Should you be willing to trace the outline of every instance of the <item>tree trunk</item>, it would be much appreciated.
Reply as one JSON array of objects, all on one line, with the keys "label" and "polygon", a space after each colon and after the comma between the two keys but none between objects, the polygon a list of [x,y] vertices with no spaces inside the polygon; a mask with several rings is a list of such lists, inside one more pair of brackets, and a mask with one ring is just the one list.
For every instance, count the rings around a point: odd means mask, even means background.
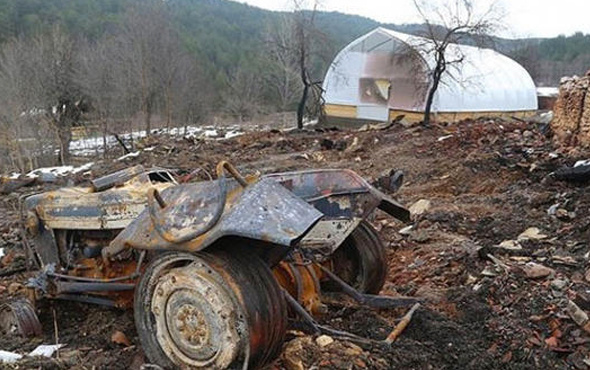
[{"label": "tree trunk", "polygon": [[171,87],[167,86],[165,96],[166,94],[166,124],[167,132],[169,133],[171,122],[171,95],[170,88]]},{"label": "tree trunk", "polygon": [[108,131],[108,122],[106,118],[104,118],[103,121],[103,158],[105,158],[107,157],[108,147],[107,139]]},{"label": "tree trunk", "polygon": [[71,125],[64,122],[58,124],[58,136],[60,144],[60,165],[67,165],[70,160],[70,155],[69,146],[72,138]]},{"label": "tree trunk", "polygon": [[298,105],[297,114],[297,128],[301,130],[302,128],[303,130],[303,121],[305,110],[306,103],[308,98],[309,90],[309,86],[306,82],[304,85],[303,93],[300,101]]},{"label": "tree trunk", "polygon": [[147,98],[145,104],[145,118],[146,136],[150,137],[151,133],[151,124],[152,108],[151,99]]},{"label": "tree trunk", "polygon": [[440,83],[440,80],[446,68],[444,64],[444,60],[440,60],[442,61],[438,62],[433,73],[433,81],[431,86],[428,92],[427,99],[425,107],[423,122],[424,125],[428,126],[430,123],[431,110],[435,94],[437,90]]}]

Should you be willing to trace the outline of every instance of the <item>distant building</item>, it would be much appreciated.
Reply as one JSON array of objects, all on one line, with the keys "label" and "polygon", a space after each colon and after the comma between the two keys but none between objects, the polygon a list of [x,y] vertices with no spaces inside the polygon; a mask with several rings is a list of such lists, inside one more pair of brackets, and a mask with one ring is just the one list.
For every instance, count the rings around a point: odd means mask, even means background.
[{"label": "distant building", "polygon": [[[426,39],[393,31],[385,28],[377,28],[346,46],[336,57],[328,71],[324,81],[325,100],[324,111],[328,123],[340,123],[387,122],[402,114],[412,121],[421,121],[430,82],[430,72],[435,66],[434,56],[425,49],[428,44]],[[454,44],[450,44],[447,50],[447,58],[464,58],[462,63],[456,64],[450,75],[444,75],[435,96],[432,109],[435,118],[440,121],[453,121],[484,116],[526,116],[537,110],[537,96],[534,82],[526,70],[515,61],[493,50]]]}]

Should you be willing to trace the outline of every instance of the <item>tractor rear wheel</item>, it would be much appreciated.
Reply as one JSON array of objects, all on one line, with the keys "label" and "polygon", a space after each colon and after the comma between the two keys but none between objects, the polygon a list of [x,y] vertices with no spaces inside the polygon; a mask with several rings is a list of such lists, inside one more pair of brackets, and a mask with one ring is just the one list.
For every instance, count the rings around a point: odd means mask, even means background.
[{"label": "tractor rear wheel", "polygon": [[[376,230],[366,221],[362,221],[359,225],[333,254],[331,260],[332,271],[344,281],[362,293],[374,294],[378,294],[382,288],[386,279],[388,267],[384,245]],[[327,281],[322,287],[329,291],[338,290],[332,282]]]},{"label": "tractor rear wheel", "polygon": [[245,363],[254,368],[267,362],[276,355],[282,344],[287,322],[286,304],[282,293],[267,265],[255,255],[233,250],[231,253],[222,251],[204,252],[193,254],[176,252],[159,255],[148,267],[135,290],[134,313],[138,334],[146,356],[152,362],[167,368],[222,369],[240,367]]}]

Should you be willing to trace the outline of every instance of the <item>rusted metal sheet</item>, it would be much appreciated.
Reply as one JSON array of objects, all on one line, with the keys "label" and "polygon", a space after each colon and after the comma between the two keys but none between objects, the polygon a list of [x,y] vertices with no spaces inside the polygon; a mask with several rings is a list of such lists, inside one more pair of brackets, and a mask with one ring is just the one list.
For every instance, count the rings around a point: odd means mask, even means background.
[{"label": "rusted metal sheet", "polygon": [[329,218],[348,218],[355,217],[366,218],[376,207],[405,222],[410,221],[410,212],[400,204],[375,188],[353,171],[340,169],[319,169],[267,175],[265,177],[274,179],[298,196],[312,204]]},{"label": "rusted metal sheet", "polygon": [[140,216],[118,235],[104,251],[103,255],[112,255],[126,248],[195,251],[203,249],[225,236],[232,236],[261,241],[281,246],[290,247],[306,233],[323,215],[304,201],[271,179],[262,179],[243,189],[233,181],[228,181],[227,200],[223,206],[219,203],[222,198],[219,188],[219,180],[212,182],[180,185],[162,192],[162,198],[167,204],[165,208],[160,210],[156,221],[161,223],[158,227],[165,232],[181,239],[183,235],[194,234],[202,229],[218,212],[219,207],[223,207],[223,213],[218,222],[195,239],[175,244],[165,239],[158,231],[148,210],[144,211]]},{"label": "rusted metal sheet", "polygon": [[92,193],[90,188],[66,188],[29,197],[25,202],[25,208],[36,211],[41,221],[49,228],[58,229],[92,230],[109,229],[123,229],[143,211],[147,203],[147,188],[152,187],[162,190],[173,184],[167,183],[161,183],[153,184],[138,180],[131,180],[124,189],[114,188],[98,193]]},{"label": "rusted metal sheet", "polygon": [[322,219],[305,235],[299,244],[300,247],[308,252],[313,254],[315,258],[321,260],[331,255],[355,229],[360,223],[362,219],[354,217],[350,219]]},{"label": "rusted metal sheet", "polygon": [[139,165],[133,167],[127,168],[102,177],[92,180],[91,183],[94,192],[99,192],[117,186],[121,186],[126,182],[135,177],[143,175],[143,181],[145,182],[149,180],[145,174],[145,170],[143,166]]},{"label": "rusted metal sheet", "polygon": [[[141,166],[136,166],[98,179],[93,182],[93,187],[70,187],[31,196],[25,200],[24,207],[29,213],[36,215],[46,228],[57,229],[91,230],[112,229],[123,229],[143,211],[147,203],[147,192],[151,187],[161,191],[175,184],[173,178],[163,170],[151,170],[147,171]],[[158,181],[151,181],[151,177],[163,171]]]}]

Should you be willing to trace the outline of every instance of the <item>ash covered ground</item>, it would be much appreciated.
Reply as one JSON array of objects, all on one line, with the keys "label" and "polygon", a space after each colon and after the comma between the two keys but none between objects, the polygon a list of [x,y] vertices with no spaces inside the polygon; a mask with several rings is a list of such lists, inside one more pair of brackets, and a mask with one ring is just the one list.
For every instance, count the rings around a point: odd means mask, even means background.
[{"label": "ash covered ground", "polygon": [[[23,194],[71,184],[83,184],[92,178],[135,164],[172,168],[188,173],[199,167],[204,180],[219,160],[228,159],[244,173],[256,171],[263,173],[310,168],[350,168],[372,181],[393,168],[405,172],[405,184],[395,197],[408,207],[419,201],[411,228],[378,212],[372,221],[388,247],[389,275],[382,294],[419,296],[427,299],[393,346],[355,344],[337,340],[327,345],[300,331],[290,330],[281,355],[268,369],[361,369],[494,369],[587,368],[590,363],[590,337],[583,327],[572,320],[566,306],[573,301],[581,311],[590,310],[589,238],[590,222],[588,215],[590,200],[585,184],[556,181],[549,174],[565,165],[571,165],[583,155],[557,148],[542,129],[533,123],[480,120],[455,124],[406,127],[397,125],[385,130],[365,131],[325,130],[251,132],[225,140],[209,140],[158,135],[142,139],[137,148],[151,149],[119,161],[108,159],[96,162],[87,173],[70,174],[53,184],[34,184],[0,196],[0,247],[5,251],[0,263],[0,294],[4,298],[21,293],[23,284],[35,272],[26,271],[18,212],[18,197]],[[139,369],[145,360],[136,334],[132,312],[69,302],[42,301],[39,307],[45,337],[33,340],[0,337],[0,350],[27,353],[38,345],[55,343],[55,325],[59,342],[66,344],[55,359],[25,359],[6,368],[89,369]],[[321,322],[371,339],[384,339],[407,309],[373,310],[345,302],[333,304]],[[130,343],[113,343],[112,336],[120,330]]]}]

